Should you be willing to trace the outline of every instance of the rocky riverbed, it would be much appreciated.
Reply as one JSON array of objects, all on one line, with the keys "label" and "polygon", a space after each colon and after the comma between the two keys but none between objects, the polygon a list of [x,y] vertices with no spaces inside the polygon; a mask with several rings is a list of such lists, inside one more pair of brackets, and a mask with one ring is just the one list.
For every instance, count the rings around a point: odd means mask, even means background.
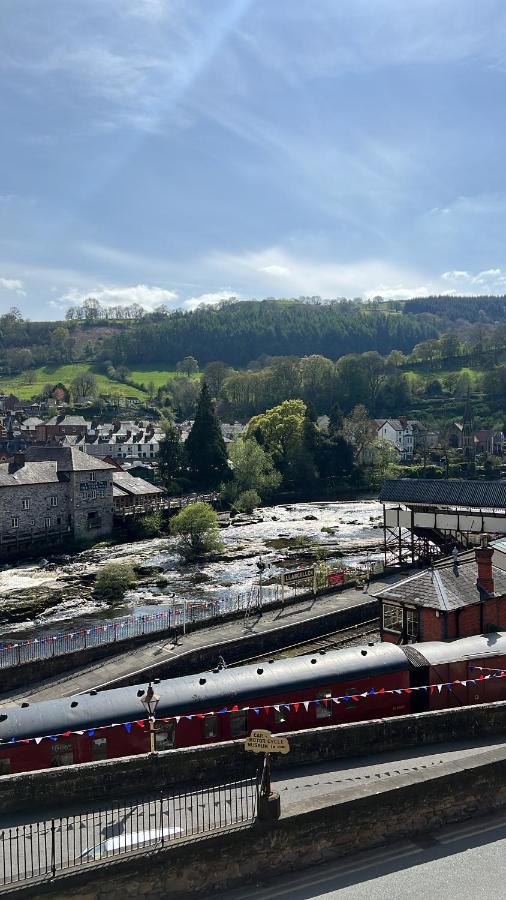
[{"label": "rocky riverbed", "polygon": [[[29,562],[0,570],[0,640],[12,637],[21,638],[98,622],[105,617],[147,613],[155,607],[171,605],[183,600],[206,601],[249,590],[258,580],[256,562],[261,554],[267,565],[266,578],[267,582],[285,568],[323,558],[332,566],[360,566],[381,558],[382,520],[380,504],[372,499],[352,502],[304,503],[261,508],[251,517],[240,517],[220,531],[225,549],[213,559],[197,565],[182,564],[172,538],[165,538],[118,545],[100,545],[71,557],[63,556]],[[105,563],[122,560],[131,562],[140,574],[136,589],[128,592],[122,602],[113,606],[94,597],[93,588],[96,573]]]}]

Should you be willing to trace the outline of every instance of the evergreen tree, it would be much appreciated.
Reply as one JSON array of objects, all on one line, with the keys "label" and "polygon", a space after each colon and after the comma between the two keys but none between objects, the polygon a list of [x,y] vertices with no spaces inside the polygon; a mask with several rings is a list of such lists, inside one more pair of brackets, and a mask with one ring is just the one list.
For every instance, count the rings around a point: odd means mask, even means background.
[{"label": "evergreen tree", "polygon": [[181,433],[179,428],[170,422],[166,427],[164,440],[160,442],[159,457],[159,467],[161,476],[166,486],[169,488],[174,486],[174,481],[184,473],[185,465],[185,456],[184,449],[181,438]]},{"label": "evergreen tree", "polygon": [[198,402],[194,422],[186,442],[186,450],[191,474],[197,482],[206,487],[216,487],[222,482],[228,480],[230,476],[226,449],[219,422],[214,412],[207,383],[203,382]]}]

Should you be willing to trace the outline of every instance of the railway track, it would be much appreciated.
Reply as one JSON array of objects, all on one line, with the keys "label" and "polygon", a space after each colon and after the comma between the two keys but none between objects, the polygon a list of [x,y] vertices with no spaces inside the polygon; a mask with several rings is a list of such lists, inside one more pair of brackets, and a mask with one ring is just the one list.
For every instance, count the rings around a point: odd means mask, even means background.
[{"label": "railway track", "polygon": [[340,649],[352,645],[379,641],[379,618],[374,618],[322,636],[282,647],[270,652],[236,661],[229,666],[234,667],[268,659],[279,659],[297,656],[315,651],[322,651]]}]

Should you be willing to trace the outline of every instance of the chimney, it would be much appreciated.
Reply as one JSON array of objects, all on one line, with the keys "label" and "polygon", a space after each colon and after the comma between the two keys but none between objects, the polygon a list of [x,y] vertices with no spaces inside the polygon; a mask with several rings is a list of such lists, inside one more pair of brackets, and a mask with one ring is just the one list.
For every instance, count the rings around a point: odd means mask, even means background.
[{"label": "chimney", "polygon": [[481,546],[476,551],[476,557],[478,572],[477,583],[477,587],[489,594],[494,594],[494,581],[492,571],[492,563],[493,549],[488,546],[488,535],[483,534],[481,538]]},{"label": "chimney", "polygon": [[16,452],[13,456],[10,464],[9,465],[9,472],[13,473],[20,469],[24,467],[25,463],[25,454],[22,452]]}]

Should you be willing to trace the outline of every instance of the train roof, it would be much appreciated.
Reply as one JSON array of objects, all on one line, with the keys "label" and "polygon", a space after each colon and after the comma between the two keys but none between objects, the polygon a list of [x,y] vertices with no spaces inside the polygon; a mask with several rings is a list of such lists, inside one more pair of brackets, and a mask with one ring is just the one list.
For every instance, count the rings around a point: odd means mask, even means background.
[{"label": "train roof", "polygon": [[[295,658],[276,660],[184,676],[162,681],[155,685],[155,692],[160,698],[156,711],[156,717],[172,716],[207,710],[216,710],[255,698],[282,697],[295,691],[343,681],[349,683],[356,679],[383,675],[408,669],[409,663],[401,648],[389,643],[379,643],[372,646],[357,646],[335,651],[321,651]],[[43,736],[147,718],[142,700],[148,686],[144,684],[30,704],[0,707],[0,742],[16,739]]]},{"label": "train roof", "polygon": [[413,648],[426,660],[427,664],[434,666],[441,664],[450,663],[472,659],[485,659],[489,657],[506,656],[506,632],[493,632],[486,634],[475,635],[446,643],[433,641],[414,644],[404,648],[409,656],[409,649]]}]

